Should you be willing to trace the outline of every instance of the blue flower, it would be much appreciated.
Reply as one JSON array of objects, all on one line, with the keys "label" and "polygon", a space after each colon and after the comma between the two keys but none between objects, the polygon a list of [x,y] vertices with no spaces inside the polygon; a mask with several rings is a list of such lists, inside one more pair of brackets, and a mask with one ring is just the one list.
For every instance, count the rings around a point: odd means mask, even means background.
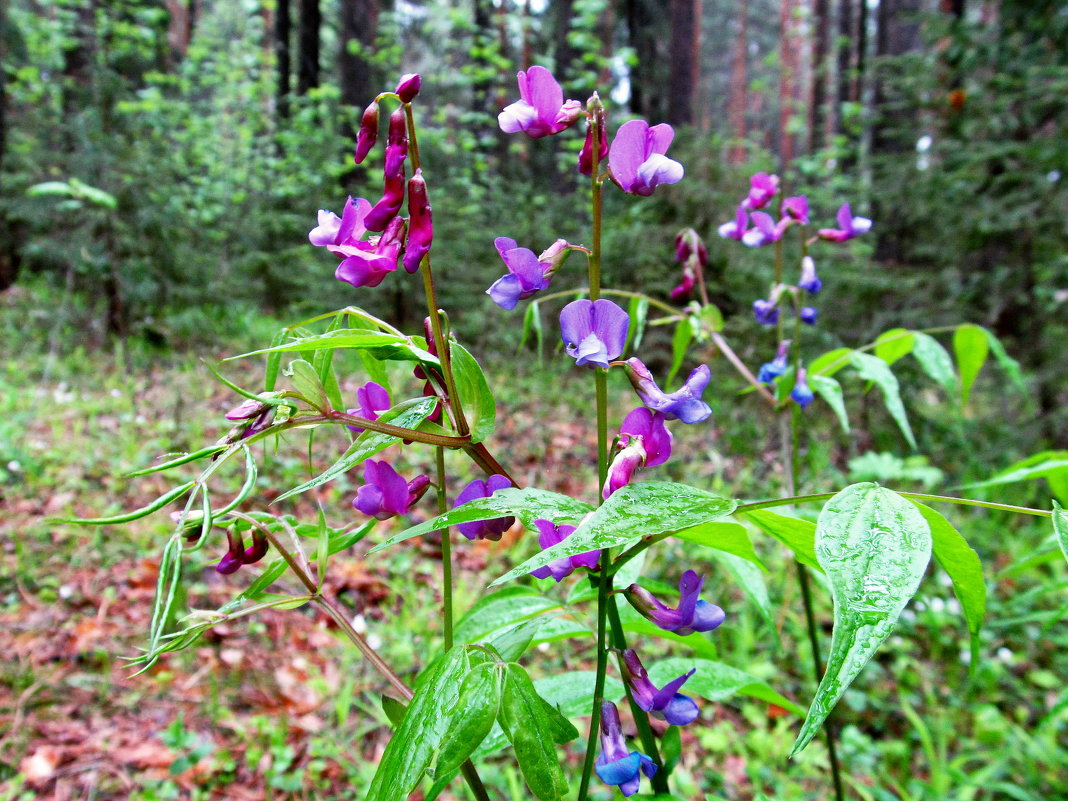
[{"label": "blue flower", "polygon": [[661,412],[667,420],[678,419],[687,424],[702,422],[712,415],[711,407],[700,398],[710,380],[710,370],[706,364],[693,369],[682,388],[672,393],[666,393],[661,390],[653,379],[650,370],[637,358],[627,359],[624,365],[630,382],[644,405],[654,412]]},{"label": "blue flower", "polygon": [[627,649],[622,652],[624,678],[630,687],[632,695],[638,706],[660,720],[664,720],[672,725],[681,726],[692,722],[699,716],[699,710],[696,704],[690,697],[676,691],[694,674],[695,668],[678,677],[659,689],[651,682],[646,671],[634,650]]},{"label": "blue flower", "polygon": [[777,300],[772,300],[758,299],[753,302],[752,307],[756,321],[760,324],[768,326],[775,325],[778,321],[780,312],[777,306]]},{"label": "blue flower", "polygon": [[807,371],[803,368],[799,368],[795,385],[790,394],[791,398],[804,410],[814,399],[814,395],[807,382]]},{"label": "blue flower", "polygon": [[576,359],[579,366],[587,365],[607,368],[610,361],[621,355],[626,343],[629,320],[627,312],[611,301],[603,299],[595,301],[581,299],[572,302],[563,308],[560,314],[561,334],[568,354]]},{"label": "blue flower", "polygon": [[619,787],[624,796],[630,796],[638,791],[642,772],[650,779],[656,774],[657,766],[647,755],[636,751],[628,751],[622,730],[617,708],[612,702],[604,701],[601,708],[601,726],[600,737],[602,750],[596,761],[595,769],[599,778],[607,784]]},{"label": "blue flower", "polygon": [[815,270],[814,260],[810,256],[806,256],[802,259],[801,268],[801,275],[797,286],[811,294],[818,294],[822,287],[822,283],[818,277]]},{"label": "blue flower", "polygon": [[703,579],[692,570],[686,570],[680,579],[680,601],[677,608],[668,607],[643,588],[636,584],[630,585],[623,593],[638,612],[662,629],[684,636],[696,632],[710,631],[721,625],[725,618],[725,611],[718,606],[699,599]]},{"label": "blue flower", "polygon": [[792,340],[785,340],[779,343],[775,358],[771,361],[763,364],[760,369],[758,375],[758,381],[763,384],[772,385],[777,378],[784,374],[787,368],[789,348]]},{"label": "blue flower", "polygon": [[[456,525],[459,530],[468,540],[483,539],[499,541],[503,535],[515,522],[513,515],[498,518],[460,523]],[[485,480],[476,479],[469,483],[458,495],[454,504],[454,508],[459,507],[472,500],[492,496],[495,491],[512,486],[511,480],[502,475],[491,475]]]}]

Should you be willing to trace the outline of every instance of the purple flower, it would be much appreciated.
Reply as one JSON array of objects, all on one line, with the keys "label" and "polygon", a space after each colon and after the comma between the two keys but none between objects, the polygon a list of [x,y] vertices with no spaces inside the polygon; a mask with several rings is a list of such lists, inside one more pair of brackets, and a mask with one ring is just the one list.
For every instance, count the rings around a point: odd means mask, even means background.
[{"label": "purple flower", "polygon": [[377,140],[379,124],[379,107],[377,102],[372,102],[364,111],[361,119],[361,123],[359,128],[354,156],[354,161],[357,165],[361,164],[375,144]]},{"label": "purple flower", "polygon": [[258,561],[266,555],[269,543],[265,534],[257,528],[252,529],[253,544],[245,549],[241,533],[231,526],[227,529],[228,551],[220,560],[215,569],[219,574],[228,575],[234,573],[244,565],[252,564]]},{"label": "purple flower", "polygon": [[564,101],[562,89],[549,70],[541,66],[532,66],[527,72],[520,71],[517,75],[521,100],[507,106],[498,116],[499,126],[506,133],[524,132],[529,138],[538,138],[558,133],[573,125],[582,115],[581,104],[575,100]]},{"label": "purple flower", "polygon": [[[515,519],[512,515],[499,518],[461,523],[457,524],[457,528],[468,540],[483,539],[499,541],[504,533],[515,523]],[[468,502],[480,498],[491,497],[495,491],[512,486],[508,478],[502,475],[491,475],[485,480],[476,479],[471,482],[460,492],[455,501],[454,508],[459,507]]]},{"label": "purple flower", "polygon": [[689,262],[694,255],[701,268],[707,267],[708,261],[708,251],[700,237],[694,229],[688,228],[680,231],[676,234],[675,241],[676,248],[675,261],[682,263]]},{"label": "purple flower", "polygon": [[403,218],[395,216],[388,224],[385,231],[379,236],[349,245],[339,245],[331,249],[335,254],[345,256],[335,272],[335,278],[357,287],[377,287],[388,273],[396,270],[402,248],[407,223]]},{"label": "purple flower", "polygon": [[[351,408],[347,410],[348,414],[357,415],[371,421],[377,420],[380,412],[390,409],[390,398],[387,390],[374,381],[369,381],[357,389],[356,393],[358,408]],[[356,434],[362,433],[364,428],[350,425],[345,427]]]},{"label": "purple flower", "polygon": [[806,306],[799,309],[799,316],[802,322],[808,325],[813,326],[817,323],[818,311],[816,308],[810,306]]},{"label": "purple flower", "polygon": [[277,411],[277,406],[260,400],[246,399],[243,403],[227,412],[225,418],[232,421],[246,421],[244,428],[237,426],[228,434],[228,440],[244,439],[265,430],[271,425]]},{"label": "purple flower", "polygon": [[762,325],[775,325],[779,318],[779,310],[777,304],[777,299],[767,300],[763,299],[759,299],[753,302],[752,306],[755,318],[758,323]]},{"label": "purple flower", "polygon": [[[579,155],[578,168],[580,173],[586,175],[592,175],[593,169],[593,126],[592,121],[588,121],[585,141]],[[599,105],[595,112],[600,129],[597,158],[598,164],[603,162],[608,152],[608,138],[605,125],[606,115],[603,107]]]},{"label": "purple flower", "polygon": [[777,241],[781,238],[786,226],[782,224],[777,225],[771,216],[764,212],[756,211],[751,214],[754,227],[743,234],[741,241],[749,247],[758,247],[767,245]]},{"label": "purple flower", "polygon": [[739,206],[736,211],[736,217],[734,221],[725,223],[719,226],[718,233],[721,237],[738,241],[742,241],[747,231],[748,227],[749,216],[744,206]]},{"label": "purple flower", "polygon": [[833,242],[843,242],[865,233],[871,229],[872,223],[871,219],[860,217],[853,217],[849,203],[844,203],[838,211],[836,218],[839,228],[835,229],[819,229],[818,238]]},{"label": "purple flower", "polygon": [[553,263],[540,261],[530,249],[518,247],[514,239],[499,236],[494,243],[509,272],[494,283],[486,291],[497,305],[507,310],[513,309],[519,300],[528,298],[549,286],[553,269]]},{"label": "purple flower", "polygon": [[695,702],[689,697],[676,691],[695,673],[693,669],[671,681],[661,689],[652,684],[644,667],[633,649],[626,649],[622,652],[623,660],[622,671],[625,680],[630,687],[633,698],[640,708],[650,713],[656,718],[667,722],[672,725],[681,726],[692,722],[699,716],[699,710]]},{"label": "purple flower", "polygon": [[758,375],[758,381],[763,384],[772,385],[776,379],[785,373],[788,363],[789,348],[791,344],[792,340],[783,340],[778,346],[775,358],[770,362],[763,364],[760,369]]},{"label": "purple flower", "polygon": [[421,87],[421,78],[419,74],[411,73],[402,76],[395,91],[403,103],[410,103],[417,95]]},{"label": "purple flower", "polygon": [[[531,571],[531,575],[537,578],[545,578],[551,576],[557,582],[569,575],[578,567],[583,567],[594,569],[598,568],[601,551],[597,549],[569,557],[565,557],[555,561],[544,567]],[[546,519],[539,519],[534,521],[539,531],[539,546],[544,550],[563,541],[576,530],[576,526],[564,524],[558,526]]]},{"label": "purple flower", "polygon": [[407,156],[407,144],[406,121],[403,106],[392,113],[389,120],[388,134],[384,166],[384,187],[382,199],[369,211],[364,219],[364,225],[368,231],[383,231],[391,220],[397,215],[404,200],[405,182],[405,174],[404,163]]},{"label": "purple flower", "polygon": [[403,259],[404,266],[409,274],[417,271],[424,256],[429,252],[433,239],[432,211],[427,196],[426,184],[420,168],[408,182],[409,231]]},{"label": "purple flower", "polygon": [[419,500],[429,487],[429,477],[421,474],[408,483],[387,461],[367,460],[364,465],[364,475],[365,485],[360,487],[353,503],[354,508],[363,513],[379,520],[385,520],[400,514],[406,514],[412,506]]},{"label": "purple flower", "polygon": [[814,399],[814,395],[807,382],[807,372],[805,368],[799,368],[796,383],[789,396],[804,410]]},{"label": "purple flower", "polygon": [[779,187],[779,179],[777,175],[769,175],[765,173],[757,173],[750,178],[751,186],[748,196],[743,201],[740,207],[746,210],[753,210],[762,208],[767,205],[778,191]]},{"label": "purple flower", "polygon": [[630,585],[624,592],[628,600],[638,612],[662,629],[684,636],[696,632],[710,631],[718,627],[725,619],[725,613],[719,606],[700,600],[699,595],[704,580],[692,570],[686,570],[680,580],[680,601],[677,609],[672,609],[661,602],[637,584]]},{"label": "purple flower", "polygon": [[684,167],[679,163],[666,157],[666,152],[674,136],[673,128],[665,123],[651,127],[644,120],[636,119],[623,124],[618,130],[612,142],[609,153],[610,176],[624,192],[644,196],[650,196],[659,184],[676,184],[684,175]]},{"label": "purple flower", "polygon": [[561,333],[568,355],[574,357],[578,366],[587,365],[607,368],[610,361],[620,356],[626,343],[630,316],[614,302],[604,299],[595,300],[581,299],[570,303],[562,309],[560,315]]},{"label": "purple flower", "polygon": [[617,708],[611,701],[603,701],[601,709],[601,728],[600,732],[601,752],[595,763],[595,769],[599,778],[607,784],[617,786],[624,796],[630,796],[638,791],[640,784],[640,776],[643,772],[648,778],[652,778],[657,770],[657,765],[645,754],[635,751],[628,751]]},{"label": "purple flower", "polygon": [[809,255],[802,258],[801,267],[801,275],[797,286],[802,289],[811,294],[818,294],[822,287],[822,283],[816,274],[814,260]]},{"label": "purple flower", "polygon": [[621,487],[630,483],[634,470],[639,467],[652,467],[665,463],[670,456],[673,437],[665,423],[665,415],[661,412],[653,412],[645,407],[639,407],[628,414],[621,425],[619,441],[620,449],[609,468],[608,474],[601,496],[606,499]]},{"label": "purple flower", "polygon": [[657,386],[648,368],[638,359],[633,357],[625,362],[625,367],[629,380],[643,403],[650,409],[657,412],[662,412],[667,420],[678,419],[687,424],[702,422],[712,415],[711,407],[700,398],[710,380],[710,370],[706,364],[693,369],[682,388],[672,393],[665,393]]},{"label": "purple flower", "polygon": [[806,195],[785,198],[782,205],[782,211],[786,219],[804,225],[808,225],[809,221],[809,208]]}]

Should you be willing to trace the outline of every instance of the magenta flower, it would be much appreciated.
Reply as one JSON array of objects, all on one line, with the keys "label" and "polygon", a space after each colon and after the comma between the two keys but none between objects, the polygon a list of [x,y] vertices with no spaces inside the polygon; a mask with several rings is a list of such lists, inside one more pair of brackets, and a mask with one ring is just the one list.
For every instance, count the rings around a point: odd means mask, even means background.
[{"label": "magenta flower", "polygon": [[[374,381],[369,381],[356,390],[358,408],[347,409],[348,414],[357,415],[371,421],[377,420],[380,412],[390,409],[390,398],[387,390]],[[345,427],[357,435],[365,430],[360,427],[350,425]]]},{"label": "magenta flower", "polygon": [[397,515],[408,513],[411,507],[419,500],[429,487],[429,477],[421,474],[408,483],[387,461],[368,460],[364,464],[364,475],[365,485],[360,487],[352,505],[359,511],[378,520],[385,520]]},{"label": "magenta flower", "polygon": [[598,777],[607,784],[619,787],[623,795],[629,797],[639,790],[641,773],[651,779],[657,771],[657,765],[645,754],[635,751],[628,751],[617,708],[611,701],[603,701],[601,709],[601,728],[600,732],[601,752],[596,761],[595,768]]},{"label": "magenta flower", "polygon": [[[504,533],[515,523],[515,519],[512,515],[499,518],[461,523],[457,524],[457,528],[468,540],[483,539],[499,541]],[[476,499],[489,497],[498,490],[513,486],[507,477],[501,475],[491,475],[485,480],[476,479],[469,483],[458,495],[454,504],[454,509],[468,502]]]},{"label": "magenta flower", "polygon": [[684,175],[684,167],[679,163],[666,157],[666,152],[675,135],[672,127],[665,123],[651,127],[644,120],[636,119],[623,124],[618,130],[609,150],[609,163],[612,178],[624,192],[644,196],[650,196],[659,184],[676,184]]},{"label": "magenta flower", "polygon": [[672,725],[681,726],[692,722],[699,716],[699,709],[693,699],[676,691],[697,671],[693,669],[671,681],[661,689],[652,684],[644,667],[633,649],[626,649],[622,652],[623,660],[622,670],[624,679],[630,687],[632,696],[639,707],[659,720],[663,720]]},{"label": "magenta flower", "polygon": [[668,607],[643,588],[636,584],[631,585],[623,592],[628,600],[639,613],[662,629],[684,636],[696,632],[710,631],[721,625],[725,618],[725,613],[720,607],[699,599],[703,579],[692,570],[686,570],[680,580],[680,601],[677,608]]},{"label": "magenta flower", "polygon": [[748,195],[741,204],[741,208],[749,211],[762,208],[767,205],[778,191],[780,182],[777,175],[769,175],[765,173],[757,173],[751,177],[751,187]]},{"label": "magenta flower", "polygon": [[370,238],[366,241],[357,242],[352,245],[339,245],[331,249],[334,253],[345,257],[335,270],[335,278],[357,287],[377,287],[387,274],[395,270],[401,253],[407,223],[404,218],[394,217],[380,236]]},{"label": "magenta flower", "polygon": [[430,250],[433,239],[432,211],[427,196],[426,184],[420,168],[408,182],[409,231],[403,261],[405,269],[411,274],[418,270],[423,258]]},{"label": "magenta flower", "polygon": [[801,267],[801,275],[798,283],[798,287],[811,294],[818,294],[822,287],[822,283],[816,273],[814,261],[809,255],[802,258]]},{"label": "magenta flower", "polygon": [[682,388],[672,393],[665,393],[658,387],[649,370],[639,359],[633,357],[624,363],[629,380],[643,403],[651,410],[662,413],[667,420],[678,419],[687,424],[697,423],[706,420],[712,413],[711,407],[700,398],[710,380],[710,370],[706,364],[693,369]]},{"label": "magenta flower", "polygon": [[782,205],[782,211],[785,217],[802,225],[809,225],[809,208],[806,195],[785,198]]},{"label": "magenta flower", "polygon": [[742,243],[751,247],[758,247],[767,245],[777,241],[781,238],[788,223],[788,219],[777,225],[771,216],[764,212],[757,211],[752,213],[753,228],[745,232],[741,238]]},{"label": "magenta flower", "polygon": [[[557,582],[569,575],[578,567],[583,567],[594,569],[598,568],[601,553],[599,549],[556,560],[544,567],[531,571],[531,575],[537,578],[546,578],[550,576]],[[566,524],[554,525],[550,520],[540,519],[534,521],[539,531],[539,546],[544,550],[565,540],[576,530],[576,526]]]},{"label": "magenta flower", "polygon": [[562,89],[549,70],[541,66],[532,66],[527,72],[520,71],[517,75],[521,99],[507,106],[498,116],[499,126],[506,133],[524,132],[529,138],[538,138],[558,133],[573,125],[582,115],[581,103],[575,100],[564,101]]},{"label": "magenta flower", "polygon": [[665,415],[660,412],[651,412],[647,407],[640,407],[631,411],[621,425],[619,443],[620,449],[610,466],[601,497],[606,499],[621,487],[629,484],[635,470],[639,467],[652,467],[665,463],[670,456],[673,437],[665,423]]},{"label": "magenta flower", "polygon": [[748,227],[749,216],[744,206],[739,206],[736,211],[736,217],[734,221],[725,223],[719,226],[718,233],[721,237],[738,241],[742,241],[747,231]]},{"label": "magenta flower", "polygon": [[675,239],[676,247],[675,261],[683,263],[682,276],[682,281],[679,286],[672,289],[670,295],[672,299],[676,300],[687,297],[696,284],[699,275],[708,264],[708,252],[703,242],[691,227],[678,232]]},{"label": "magenta flower", "polygon": [[244,565],[252,564],[258,561],[266,555],[269,543],[265,534],[257,528],[252,529],[253,544],[246,549],[244,545],[242,535],[233,527],[227,528],[228,551],[220,560],[215,569],[219,573],[225,575],[232,574]]},{"label": "magenta flower", "polygon": [[375,144],[377,140],[379,124],[379,107],[377,102],[372,102],[364,111],[361,118],[361,122],[357,137],[354,159],[355,164],[361,164]]},{"label": "magenta flower", "polygon": [[[586,175],[592,175],[593,169],[593,124],[588,121],[585,140],[579,155],[578,168],[580,173]],[[606,115],[603,107],[599,106],[596,113],[600,124],[600,132],[597,157],[598,164],[603,163],[608,152],[608,138],[605,125]]]},{"label": "magenta flower", "polygon": [[865,233],[871,229],[872,223],[871,219],[860,217],[853,217],[849,203],[844,203],[837,212],[836,218],[839,228],[835,229],[820,229],[817,236],[821,239],[833,242],[843,242]]},{"label": "magenta flower", "polygon": [[494,243],[509,272],[496,281],[486,291],[497,305],[506,310],[511,310],[516,306],[519,300],[528,298],[549,286],[553,269],[553,263],[540,261],[531,250],[519,247],[513,238],[497,237]]},{"label": "magenta flower", "polygon": [[383,196],[364,218],[364,225],[368,231],[383,231],[387,225],[398,213],[404,200],[405,182],[405,171],[404,164],[408,150],[405,113],[402,106],[390,115],[384,167],[384,185]]},{"label": "magenta flower", "polygon": [[785,340],[779,343],[775,357],[772,361],[764,363],[760,368],[757,378],[760,383],[768,385],[772,385],[776,379],[785,373],[788,365],[789,350],[792,340]]},{"label": "magenta flower", "polygon": [[814,399],[814,395],[807,382],[807,370],[801,367],[798,371],[795,385],[789,396],[804,410]]},{"label": "magenta flower", "polygon": [[[243,403],[226,413],[225,418],[232,421],[247,421],[244,429],[240,431],[240,439],[244,439],[265,430],[271,425],[277,411],[277,406],[260,400],[246,399]],[[232,440],[240,427],[235,427],[229,436]]]},{"label": "magenta flower", "polygon": [[395,91],[403,103],[410,103],[418,94],[421,87],[421,77],[419,74],[411,73],[402,76]]},{"label": "magenta flower", "polygon": [[627,312],[611,301],[604,299],[595,300],[581,299],[572,302],[563,308],[560,314],[561,333],[568,355],[574,357],[578,366],[587,365],[607,368],[610,362],[621,354],[626,343],[629,318]]}]

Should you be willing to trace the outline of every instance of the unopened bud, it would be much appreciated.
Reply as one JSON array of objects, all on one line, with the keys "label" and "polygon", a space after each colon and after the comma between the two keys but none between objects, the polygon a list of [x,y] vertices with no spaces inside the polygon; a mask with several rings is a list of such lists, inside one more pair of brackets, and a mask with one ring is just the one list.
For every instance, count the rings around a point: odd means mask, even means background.
[{"label": "unopened bud", "polygon": [[411,73],[402,76],[396,89],[396,93],[404,103],[409,103],[416,97],[420,90],[421,84],[421,78],[419,74]]},{"label": "unopened bud", "polygon": [[379,108],[377,102],[373,102],[364,110],[357,138],[356,147],[354,155],[354,161],[357,165],[361,164],[375,144],[377,140],[379,124]]}]

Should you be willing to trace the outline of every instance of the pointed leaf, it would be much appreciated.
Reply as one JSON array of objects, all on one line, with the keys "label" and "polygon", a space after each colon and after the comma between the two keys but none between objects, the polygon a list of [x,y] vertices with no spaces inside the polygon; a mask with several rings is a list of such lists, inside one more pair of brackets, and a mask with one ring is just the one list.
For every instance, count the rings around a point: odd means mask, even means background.
[{"label": "pointed leaf", "polygon": [[672,341],[672,362],[665,384],[671,385],[682,364],[687,349],[693,337],[693,327],[688,316],[677,322]]},{"label": "pointed leaf", "polygon": [[457,622],[454,632],[455,641],[466,643],[474,643],[502,629],[561,608],[560,603],[528,587],[510,587],[483,597]]},{"label": "pointed leaf", "polygon": [[146,516],[162,508],[182,496],[196,485],[197,481],[191,481],[170,490],[146,506],[123,514],[108,517],[94,518],[67,518],[53,519],[53,522],[59,523],[85,525],[106,525],[126,523]]},{"label": "pointed leaf", "polygon": [[915,333],[902,328],[895,328],[885,332],[876,339],[874,351],[875,355],[890,365],[912,352],[915,342]]},{"label": "pointed leaf", "polygon": [[915,450],[917,445],[907,418],[906,411],[901,399],[898,381],[885,362],[874,356],[854,350],[850,357],[850,361],[857,371],[861,378],[872,381],[878,385],[882,391],[886,408],[901,430],[911,447]]},{"label": "pointed leaf", "polygon": [[1064,486],[1063,482],[1068,481],[1068,450],[1051,450],[1035,454],[1011,465],[988,480],[969,484],[962,487],[966,489],[993,486],[1041,478],[1046,478],[1055,494],[1060,497]]},{"label": "pointed leaf", "polygon": [[459,769],[488,735],[498,715],[502,689],[502,664],[488,662],[474,665],[462,680],[457,707],[462,713],[457,715],[455,724],[445,736],[428,772],[432,780],[446,776]]},{"label": "pointed leaf", "polygon": [[778,636],[774,623],[773,610],[763,572],[750,562],[730,553],[723,552],[714,554],[715,558],[723,565],[746,596],[753,604],[771,632]]},{"label": "pointed leaf", "polygon": [[810,376],[816,374],[831,376],[845,367],[849,366],[852,349],[848,348],[838,348],[823,354],[810,362],[808,367]]},{"label": "pointed leaf", "polygon": [[748,532],[745,527],[737,523],[718,521],[691,527],[674,533],[672,537],[720,551],[745,560],[766,573],[767,569],[754,551]]},{"label": "pointed leaf", "polygon": [[668,482],[645,482],[625,486],[613,494],[565,540],[541,552],[494,581],[490,587],[529,573],[556,560],[598,549],[609,548],[644,537],[678,530],[723,518],[731,514],[736,506],[734,501],[686,485]]},{"label": "pointed leaf", "polygon": [[927,375],[943,387],[950,396],[954,395],[959,381],[954,369],[952,359],[947,350],[935,339],[929,335],[921,332],[916,332],[913,355]]},{"label": "pointed leaf", "polygon": [[291,362],[285,374],[289,376],[296,391],[308,401],[313,407],[322,412],[329,410],[330,406],[325,389],[314,366],[309,362],[303,359],[298,359]]},{"label": "pointed leaf", "polygon": [[811,387],[832,409],[838,418],[845,433],[849,434],[850,428],[844,401],[843,391],[836,379],[820,374],[810,374],[807,379]]},{"label": "pointed leaf", "polygon": [[647,666],[651,681],[659,687],[691,669],[696,669],[695,674],[685,683],[684,692],[715,702],[723,701],[736,695],[746,695],[782,707],[801,717],[803,711],[798,705],[776,691],[764,682],[734,667],[710,660],[675,657],[656,660]]},{"label": "pointed leaf", "polygon": [[901,612],[915,592],[930,560],[932,549],[930,526],[915,506],[895,493],[870,482],[848,486],[829,500],[822,510],[817,524],[816,554],[830,581],[835,621],[827,667],[791,753],[795,756],[811,741],[838,700],[892,630]]},{"label": "pointed leaf", "polygon": [[643,296],[631,298],[628,307],[628,313],[630,320],[627,343],[624,348],[624,352],[636,352],[640,347],[644,336],[647,320],[649,304],[648,298]]},{"label": "pointed leaf", "polygon": [[1068,513],[1057,501],[1053,501],[1052,521],[1056,537],[1060,548],[1067,561],[1068,559]]},{"label": "pointed leaf", "polygon": [[478,443],[491,436],[495,428],[496,412],[495,400],[481,367],[471,354],[458,343],[452,343],[450,349],[457,390],[466,417],[470,426],[472,443]]},{"label": "pointed leaf", "polygon": [[816,524],[806,520],[782,515],[768,510],[759,509],[744,512],[742,516],[749,520],[766,533],[778,540],[793,552],[798,561],[822,573],[823,569],[816,558],[815,545]]},{"label": "pointed leaf", "polygon": [[1001,368],[1004,370],[1013,386],[1024,396],[1028,396],[1029,392],[1021,370],[1020,363],[1008,355],[999,339],[989,330],[983,329],[991,352]]},{"label": "pointed leaf", "polygon": [[954,333],[953,343],[960,375],[960,385],[962,405],[967,405],[972,387],[987,358],[990,347],[987,332],[981,327],[970,324],[965,324],[956,329]]},{"label": "pointed leaf", "polygon": [[499,718],[500,725],[511,742],[526,784],[539,801],[557,801],[567,794],[569,785],[561,767],[562,758],[554,745],[561,722],[561,717],[550,715],[525,670],[516,663],[509,663],[505,671]]}]

